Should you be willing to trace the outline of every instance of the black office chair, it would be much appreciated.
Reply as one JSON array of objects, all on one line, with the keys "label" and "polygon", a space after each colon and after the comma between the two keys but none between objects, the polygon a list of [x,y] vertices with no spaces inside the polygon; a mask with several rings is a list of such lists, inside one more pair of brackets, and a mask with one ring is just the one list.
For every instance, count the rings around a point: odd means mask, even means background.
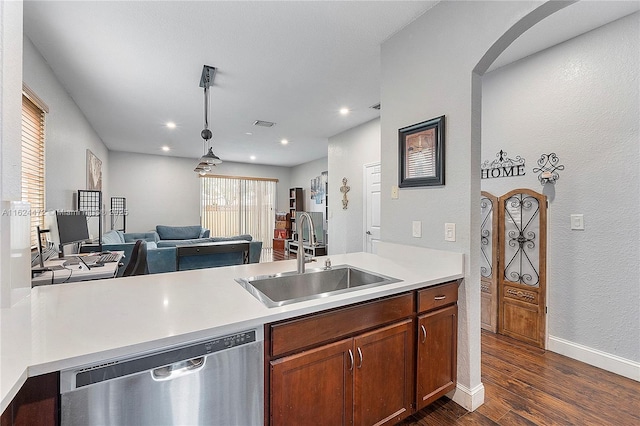
[{"label": "black office chair", "polygon": [[147,257],[147,250],[146,241],[142,240],[137,240],[135,244],[128,264],[123,273],[123,277],[131,276],[148,274]]}]

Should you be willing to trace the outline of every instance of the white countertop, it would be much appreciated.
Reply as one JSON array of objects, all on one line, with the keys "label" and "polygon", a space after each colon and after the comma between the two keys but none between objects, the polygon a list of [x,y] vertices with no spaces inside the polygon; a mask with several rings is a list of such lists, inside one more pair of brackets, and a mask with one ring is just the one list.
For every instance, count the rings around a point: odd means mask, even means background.
[{"label": "white countertop", "polygon": [[403,280],[395,283],[268,309],[236,282],[235,278],[278,273],[297,269],[295,260],[244,265],[36,287],[32,289],[30,295],[12,307],[0,310],[0,412],[3,412],[28,377],[78,366],[141,353],[240,331],[274,321],[350,304],[461,278],[463,278],[463,254],[385,243],[379,243],[377,255],[358,253],[317,257],[317,262],[307,264],[308,269],[323,267],[325,257],[330,258],[334,266],[345,264]]}]

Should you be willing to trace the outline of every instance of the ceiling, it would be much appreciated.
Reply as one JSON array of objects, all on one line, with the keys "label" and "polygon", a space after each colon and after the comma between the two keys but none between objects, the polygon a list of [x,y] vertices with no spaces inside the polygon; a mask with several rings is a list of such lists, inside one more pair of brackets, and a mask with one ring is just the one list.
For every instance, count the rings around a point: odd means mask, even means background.
[{"label": "ceiling", "polygon": [[[214,135],[212,145],[215,153],[225,161],[287,166],[294,166],[326,156],[329,137],[379,116],[379,111],[369,108],[380,101],[380,44],[433,6],[437,1],[302,1],[298,2],[242,1],[172,1],[72,2],[26,0],[24,4],[24,30],[105,144],[111,150],[196,158],[203,154],[203,143],[200,135],[204,122],[204,91],[199,85],[203,64],[215,66],[218,70],[210,95],[210,127]],[[583,1],[564,9],[534,27],[518,39],[493,65],[493,69],[551,46],[638,10],[639,2],[599,2]],[[276,122],[271,128],[254,126],[255,120]],[[165,127],[168,121],[176,122],[175,130]],[[349,115],[340,115],[339,108],[349,108]],[[162,152],[161,146],[169,146],[170,152]],[[286,146],[279,143],[283,139],[290,141]]]}]

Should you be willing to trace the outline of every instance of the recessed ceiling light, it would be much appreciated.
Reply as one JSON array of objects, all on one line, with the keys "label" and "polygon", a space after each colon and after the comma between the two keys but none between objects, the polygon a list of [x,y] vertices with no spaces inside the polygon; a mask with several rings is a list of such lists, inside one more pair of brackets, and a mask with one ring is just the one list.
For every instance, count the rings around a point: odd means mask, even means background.
[{"label": "recessed ceiling light", "polygon": [[290,142],[286,139],[283,139],[280,141],[282,145],[286,145]]},{"label": "recessed ceiling light", "polygon": [[253,135],[253,133],[251,132],[247,132],[244,134],[249,135]]},{"label": "recessed ceiling light", "polygon": [[251,155],[250,158],[252,161],[256,159],[256,156],[255,155]]},{"label": "recessed ceiling light", "polygon": [[166,146],[162,146],[162,150],[165,152],[166,152],[170,151],[170,147]]},{"label": "recessed ceiling light", "polygon": [[175,129],[176,127],[176,123],[170,121],[165,124],[167,128],[171,129]]},{"label": "recessed ceiling light", "polygon": [[348,108],[344,107],[339,110],[340,114],[345,115],[349,114],[350,110]]}]

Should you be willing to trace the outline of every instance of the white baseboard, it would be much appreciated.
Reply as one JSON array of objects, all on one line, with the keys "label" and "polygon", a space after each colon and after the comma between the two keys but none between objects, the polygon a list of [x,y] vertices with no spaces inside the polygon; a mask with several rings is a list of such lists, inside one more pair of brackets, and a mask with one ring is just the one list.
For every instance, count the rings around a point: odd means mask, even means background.
[{"label": "white baseboard", "polygon": [[588,364],[625,377],[632,379],[636,381],[640,381],[640,363],[613,355],[588,347],[553,336],[549,336],[548,341],[548,350],[584,362]]},{"label": "white baseboard", "polygon": [[447,394],[447,396],[459,405],[469,411],[475,411],[478,407],[484,403],[485,390],[482,383],[472,389],[471,389],[458,383],[455,389]]}]

